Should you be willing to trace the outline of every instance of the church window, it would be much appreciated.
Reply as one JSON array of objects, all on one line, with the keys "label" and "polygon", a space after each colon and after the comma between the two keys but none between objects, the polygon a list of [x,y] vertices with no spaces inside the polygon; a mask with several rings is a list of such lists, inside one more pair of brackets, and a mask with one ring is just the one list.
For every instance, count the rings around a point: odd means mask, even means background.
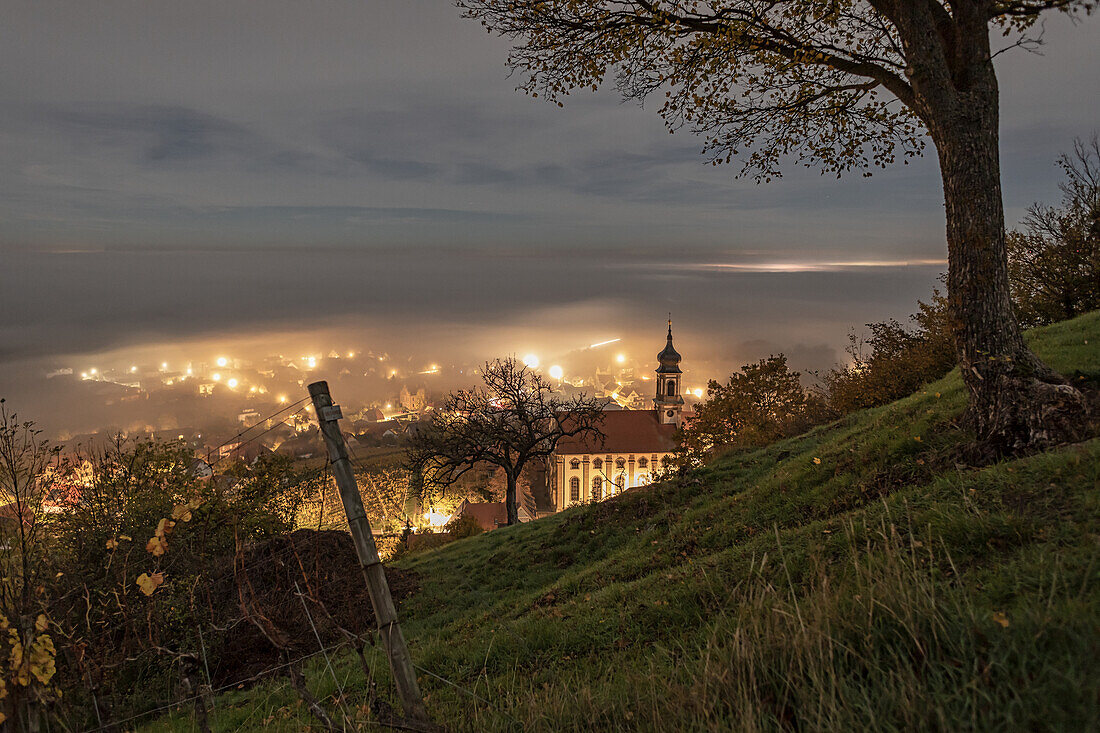
[{"label": "church window", "polygon": [[603,462],[600,458],[593,459],[593,468],[596,470],[601,470],[603,466]]},{"label": "church window", "polygon": [[669,380],[666,384],[666,390],[667,396],[675,396],[675,381]]},{"label": "church window", "polygon": [[602,499],[602,493],[603,485],[602,478],[598,477],[592,480],[592,499],[598,501]]},{"label": "church window", "polygon": [[576,458],[570,460],[570,468],[573,469],[578,469],[580,466],[580,460]]},{"label": "church window", "polygon": [[580,479],[576,477],[570,479],[570,502],[576,502],[580,501]]},{"label": "church window", "polygon": [[648,462],[646,458],[645,457],[641,457],[638,461],[638,463],[639,467],[643,469],[647,468],[648,464]]},{"label": "church window", "polygon": [[625,467],[625,459],[621,458],[617,458],[615,462],[616,468],[620,469],[624,469]]}]

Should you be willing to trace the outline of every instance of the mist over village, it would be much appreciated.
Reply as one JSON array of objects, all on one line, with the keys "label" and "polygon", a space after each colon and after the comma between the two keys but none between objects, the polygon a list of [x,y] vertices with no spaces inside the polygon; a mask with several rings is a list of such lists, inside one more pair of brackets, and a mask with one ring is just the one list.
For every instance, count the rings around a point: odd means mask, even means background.
[{"label": "mist over village", "polygon": [[0,731],[762,731],[1079,731],[1100,729],[1100,147],[1097,0],[781,0],[545,0],[153,2],[10,2],[0,25],[0,372]]}]

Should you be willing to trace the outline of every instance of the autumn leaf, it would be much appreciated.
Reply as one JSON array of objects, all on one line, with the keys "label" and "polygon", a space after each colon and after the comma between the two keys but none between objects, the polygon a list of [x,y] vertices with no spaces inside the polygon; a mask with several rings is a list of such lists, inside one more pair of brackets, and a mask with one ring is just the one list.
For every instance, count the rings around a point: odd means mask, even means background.
[{"label": "autumn leaf", "polygon": [[192,514],[188,504],[180,504],[173,507],[172,516],[171,514],[173,520],[179,520],[184,522],[188,522],[192,519]]},{"label": "autumn leaf", "polygon": [[151,574],[143,573],[136,579],[136,583],[139,587],[142,593],[148,596],[152,595],[155,591],[164,581],[163,573],[158,573]]},{"label": "autumn leaf", "polygon": [[160,556],[166,553],[167,547],[167,541],[161,536],[154,536],[147,541],[146,550],[155,556]]},{"label": "autumn leaf", "polygon": [[202,503],[202,499],[198,497],[194,497],[187,502],[187,507],[193,511],[199,507]]},{"label": "autumn leaf", "polygon": [[921,436],[914,436],[914,440],[917,442],[922,442],[922,440]]},{"label": "autumn leaf", "polygon": [[821,460],[819,457],[815,457],[813,458],[813,462],[816,466],[817,465],[821,464]]},{"label": "autumn leaf", "polygon": [[121,534],[118,539],[121,541],[130,541],[133,539],[129,535]]},{"label": "autumn leaf", "polygon": [[996,611],[998,612],[994,612],[992,616],[993,620],[1004,628],[1009,627],[1010,623],[1005,613],[1001,611]]},{"label": "autumn leaf", "polygon": [[49,622],[47,616],[44,614],[39,614],[36,619],[35,626],[36,631],[40,632],[44,632],[48,627]]},{"label": "autumn leaf", "polygon": [[43,685],[47,685],[56,673],[56,650],[50,636],[44,634],[37,637],[31,645],[29,656],[29,672]]},{"label": "autumn leaf", "polygon": [[167,518],[162,518],[159,522],[155,533],[157,537],[163,538],[165,535],[170,534],[175,524],[175,522]]},{"label": "autumn leaf", "polygon": [[118,540],[112,537],[107,539],[106,544],[106,548],[112,551],[116,549],[119,545]]}]

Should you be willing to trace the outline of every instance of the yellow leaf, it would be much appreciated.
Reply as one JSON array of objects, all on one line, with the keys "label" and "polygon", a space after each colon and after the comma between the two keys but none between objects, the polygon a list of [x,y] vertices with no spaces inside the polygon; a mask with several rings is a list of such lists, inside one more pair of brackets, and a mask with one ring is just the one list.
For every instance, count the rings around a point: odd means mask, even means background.
[{"label": "yellow leaf", "polygon": [[192,517],[191,511],[187,504],[179,504],[174,507],[172,513],[172,519],[176,520],[180,520],[184,522],[189,522]]},{"label": "yellow leaf", "polygon": [[921,436],[914,436],[914,440],[918,442],[922,442],[922,440]]},{"label": "yellow leaf", "polygon": [[133,539],[129,535],[121,534],[118,539],[121,541],[130,541]]},{"label": "yellow leaf", "polygon": [[148,596],[152,595],[155,591],[164,581],[163,573],[158,573],[151,574],[143,573],[136,579],[136,583],[139,587],[142,593]]},{"label": "yellow leaf", "polygon": [[175,524],[175,522],[167,518],[163,518],[159,521],[155,535],[162,538],[166,535],[171,533],[172,528]]},{"label": "yellow leaf", "polygon": [[146,550],[155,556],[160,556],[166,553],[167,547],[167,542],[162,536],[154,536],[147,541]]},{"label": "yellow leaf", "polygon": [[109,538],[106,542],[106,548],[109,550],[113,550],[117,548],[119,544],[118,540],[114,538]]},{"label": "yellow leaf", "polygon": [[56,650],[50,636],[43,634],[35,639],[31,647],[29,657],[29,672],[43,685],[47,685],[56,673]]},{"label": "yellow leaf", "polygon": [[48,619],[45,614],[39,614],[36,619],[35,626],[36,631],[40,632],[44,632],[48,627]]},{"label": "yellow leaf", "polygon": [[993,620],[1004,628],[1007,628],[1010,624],[1008,619],[1005,613],[1001,611],[993,612]]},{"label": "yellow leaf", "polygon": [[816,464],[821,464],[821,459],[818,457],[814,457],[813,459],[813,463]]}]

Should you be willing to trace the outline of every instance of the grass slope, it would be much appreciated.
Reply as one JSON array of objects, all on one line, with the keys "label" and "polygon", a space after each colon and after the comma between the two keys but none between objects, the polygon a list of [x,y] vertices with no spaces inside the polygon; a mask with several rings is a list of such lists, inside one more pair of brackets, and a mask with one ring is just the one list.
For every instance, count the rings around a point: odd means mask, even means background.
[{"label": "grass slope", "polygon": [[[499,530],[408,558],[401,565],[420,574],[423,588],[400,609],[412,650],[431,712],[453,730],[552,730],[961,729],[1096,730],[1100,718],[1100,439],[976,469],[957,462],[967,435],[955,424],[966,403],[961,380],[956,372],[907,399],[863,412],[755,452],[728,455],[694,474],[526,525]],[[1095,385],[1100,379],[1100,311],[1031,333],[1032,346],[1055,368]],[[215,729],[297,729],[313,722],[287,689],[268,686],[219,698]],[[339,659],[333,674],[320,665],[311,669],[311,684],[320,696],[364,686],[353,660]],[[375,656],[380,689],[390,683],[383,662]],[[188,728],[184,714],[157,724]]]}]

